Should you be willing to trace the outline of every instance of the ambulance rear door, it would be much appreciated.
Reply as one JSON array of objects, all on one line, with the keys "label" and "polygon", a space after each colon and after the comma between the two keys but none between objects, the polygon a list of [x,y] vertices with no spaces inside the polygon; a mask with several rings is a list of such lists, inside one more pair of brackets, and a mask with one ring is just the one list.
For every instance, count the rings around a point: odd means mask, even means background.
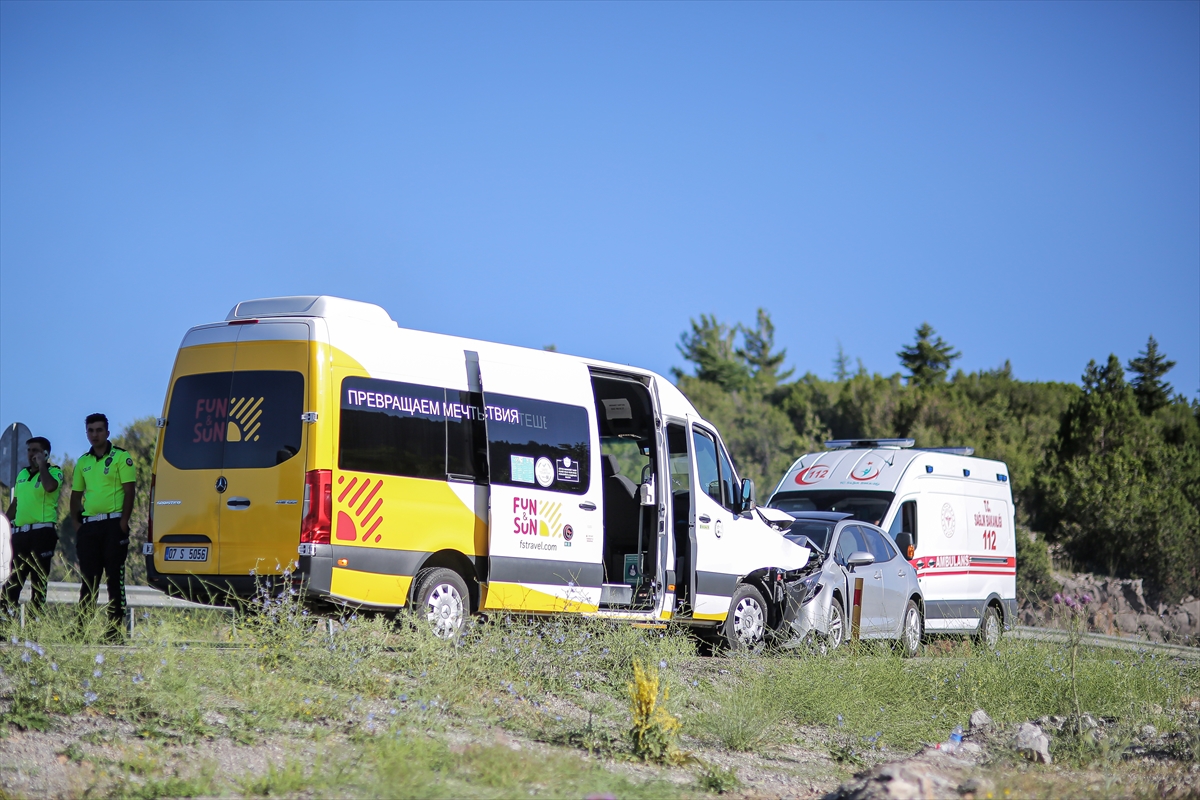
[{"label": "ambulance rear door", "polygon": [[490,489],[488,586],[486,608],[537,611],[597,611],[602,583],[603,515],[599,441],[589,372],[585,364],[564,358],[547,371],[541,358],[535,366],[502,362],[481,353],[480,366],[487,428]]}]

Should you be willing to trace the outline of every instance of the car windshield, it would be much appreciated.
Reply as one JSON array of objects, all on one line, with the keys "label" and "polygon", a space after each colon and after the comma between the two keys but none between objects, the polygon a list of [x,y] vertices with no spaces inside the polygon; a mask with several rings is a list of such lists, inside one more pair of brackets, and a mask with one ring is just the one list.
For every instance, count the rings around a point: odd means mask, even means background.
[{"label": "car windshield", "polygon": [[827,551],[831,535],[836,523],[818,520],[797,519],[791,526],[785,535],[788,539],[799,543],[800,537],[806,537],[809,541],[823,552]]},{"label": "car windshield", "polygon": [[874,491],[805,491],[782,493],[773,497],[770,506],[788,512],[821,511],[848,513],[855,519],[879,526],[885,517],[894,497],[893,493]]}]

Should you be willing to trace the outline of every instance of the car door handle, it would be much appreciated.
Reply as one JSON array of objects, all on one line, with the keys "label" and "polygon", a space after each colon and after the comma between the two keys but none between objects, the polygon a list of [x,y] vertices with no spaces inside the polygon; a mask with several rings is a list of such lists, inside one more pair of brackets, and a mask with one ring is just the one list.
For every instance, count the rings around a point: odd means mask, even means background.
[{"label": "car door handle", "polygon": [[699,522],[704,523],[708,523],[712,520],[708,515],[703,514],[698,517]]},{"label": "car door handle", "polygon": [[902,578],[906,576],[906,572],[902,569],[898,569],[897,576]]},{"label": "car door handle", "polygon": [[586,511],[593,511],[597,509],[596,504],[590,501],[586,501],[579,504],[579,508]]},{"label": "car door handle", "polygon": [[881,570],[877,570],[873,575],[873,579],[879,580],[882,579],[882,572]]},{"label": "car door handle", "polygon": [[251,505],[251,501],[247,498],[241,497],[234,497],[227,500],[227,507],[234,509],[238,509],[247,508]]}]

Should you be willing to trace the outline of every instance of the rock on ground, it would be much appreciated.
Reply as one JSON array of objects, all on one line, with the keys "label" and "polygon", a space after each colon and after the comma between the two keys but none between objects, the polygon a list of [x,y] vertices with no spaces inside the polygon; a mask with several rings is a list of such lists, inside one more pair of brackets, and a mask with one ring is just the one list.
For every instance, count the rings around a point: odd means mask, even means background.
[{"label": "rock on ground", "polygon": [[1038,763],[1051,764],[1052,760],[1048,750],[1049,740],[1043,731],[1035,724],[1027,722],[1018,726],[1013,741],[1014,748],[1022,755]]}]

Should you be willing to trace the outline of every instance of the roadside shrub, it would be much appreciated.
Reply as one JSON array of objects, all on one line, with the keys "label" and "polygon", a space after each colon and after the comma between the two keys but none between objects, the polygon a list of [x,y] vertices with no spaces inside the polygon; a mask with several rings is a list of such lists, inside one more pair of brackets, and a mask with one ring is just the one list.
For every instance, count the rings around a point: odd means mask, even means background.
[{"label": "roadside shrub", "polygon": [[1048,545],[1043,536],[1018,525],[1015,534],[1017,573],[1016,584],[1017,598],[1032,600],[1047,600],[1062,588],[1053,578],[1051,573],[1052,565]]},{"label": "roadside shrub", "polygon": [[640,660],[635,660],[633,681],[628,684],[632,720],[631,737],[634,755],[643,760],[663,764],[679,764],[687,760],[676,744],[682,726],[678,718],[666,711],[665,705],[669,697],[669,688],[661,684],[658,671],[655,667],[644,668]]}]

